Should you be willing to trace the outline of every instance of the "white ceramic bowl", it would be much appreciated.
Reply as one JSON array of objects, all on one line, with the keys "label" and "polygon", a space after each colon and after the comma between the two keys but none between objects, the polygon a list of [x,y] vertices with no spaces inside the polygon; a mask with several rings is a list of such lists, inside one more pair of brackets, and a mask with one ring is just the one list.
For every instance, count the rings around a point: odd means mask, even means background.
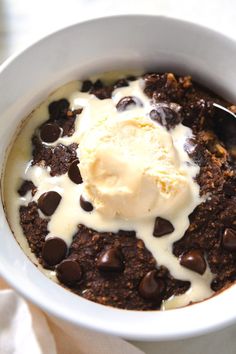
[{"label": "white ceramic bowl", "polygon": [[[235,68],[236,52],[236,43],[220,34],[196,25],[163,17],[141,16],[120,16],[95,20],[68,27],[43,39],[9,60],[0,68],[0,164],[3,165],[5,151],[20,121],[24,117],[53,90],[64,83],[79,78],[83,78],[92,73],[124,68],[133,68],[165,70],[192,74],[194,78],[236,102],[236,72]],[[0,209],[0,273],[16,290],[50,314],[74,326],[81,326],[130,339],[143,340],[163,340],[181,338],[205,333],[230,324],[236,320],[236,309],[234,305],[236,294],[236,285],[209,300],[188,307],[162,312],[150,311],[144,312],[121,310],[93,303],[71,293],[46,278],[26,257],[16,242],[9,228],[1,204]]]}]

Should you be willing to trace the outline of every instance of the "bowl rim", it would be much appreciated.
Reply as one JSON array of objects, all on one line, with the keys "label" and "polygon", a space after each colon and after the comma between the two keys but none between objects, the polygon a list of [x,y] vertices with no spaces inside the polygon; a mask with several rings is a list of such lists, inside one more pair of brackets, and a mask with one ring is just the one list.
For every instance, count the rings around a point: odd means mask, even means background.
[{"label": "bowl rim", "polygon": [[[236,295],[236,285],[232,285],[229,289],[205,301],[179,309],[169,310],[165,312],[149,311],[133,311],[113,308],[95,303],[82,298],[77,301],[83,308],[83,304],[89,302],[89,306],[102,317],[97,323],[96,318],[85,316],[86,320],[74,316],[69,316],[64,307],[59,308],[53,299],[49,301],[45,294],[37,293],[36,288],[29,292],[15,276],[4,263],[0,263],[0,275],[14,288],[23,296],[35,304],[54,317],[62,320],[69,324],[80,326],[100,332],[135,340],[171,340],[185,338],[207,333],[227,326],[236,321],[236,313],[233,313],[231,303],[232,297]],[[72,28],[91,25],[97,22],[110,20],[113,21],[119,21],[124,18],[128,21],[138,17],[140,20],[155,19],[173,23],[178,26],[179,25],[189,26],[200,32],[208,32],[212,36],[228,42],[236,47],[236,41],[225,35],[202,25],[165,16],[133,14],[128,15],[115,15],[95,18],[66,26],[45,36],[12,55],[3,63],[0,66],[0,81],[1,79],[1,73],[27,52],[33,50],[39,43],[44,42],[65,31],[70,31]],[[43,279],[48,282],[48,286],[50,291],[52,281],[48,279],[35,268],[35,273],[39,279]],[[150,324],[146,330],[138,322],[142,321],[144,317],[149,324]],[[190,326],[187,322],[183,325],[179,316],[182,314],[185,318],[189,318]],[[112,320],[114,315],[118,321],[103,319],[104,314],[108,315]],[[157,334],[155,326],[164,324],[163,328],[158,328]],[[69,292],[67,297],[72,299],[75,295]],[[219,305],[224,300],[224,308],[219,309]],[[210,315],[203,319],[200,315],[204,313]],[[127,319],[134,326],[129,326],[125,323]],[[59,287],[58,292],[63,294],[64,289]],[[173,327],[173,320],[176,321]],[[28,260],[28,261],[32,266],[32,262]],[[155,329],[150,330],[151,326]],[[24,283],[27,284],[27,278]]]}]

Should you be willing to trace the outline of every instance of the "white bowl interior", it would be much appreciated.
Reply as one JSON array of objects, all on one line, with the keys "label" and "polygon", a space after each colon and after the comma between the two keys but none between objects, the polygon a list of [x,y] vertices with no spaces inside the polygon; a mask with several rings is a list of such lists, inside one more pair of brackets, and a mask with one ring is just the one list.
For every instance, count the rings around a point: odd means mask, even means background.
[{"label": "white bowl interior", "polygon": [[[69,27],[45,38],[4,64],[0,70],[0,110],[1,114],[0,125],[0,162],[2,166],[6,149],[20,121],[57,87],[72,80],[84,78],[92,73],[118,69],[164,70],[190,74],[197,80],[236,103],[236,71],[233,70],[236,56],[236,44],[231,40],[206,28],[172,19],[150,16],[121,16],[95,20]],[[165,312],[148,311],[144,312],[120,310],[96,304],[74,295],[46,278],[28,259],[17,244],[8,226],[2,206],[0,206],[0,274],[23,295],[54,316],[77,326],[82,326],[130,339],[149,340],[162,340],[180,338],[196,335],[227,325],[236,319],[236,310],[231,304],[236,295],[236,285],[211,299],[195,305]]]}]

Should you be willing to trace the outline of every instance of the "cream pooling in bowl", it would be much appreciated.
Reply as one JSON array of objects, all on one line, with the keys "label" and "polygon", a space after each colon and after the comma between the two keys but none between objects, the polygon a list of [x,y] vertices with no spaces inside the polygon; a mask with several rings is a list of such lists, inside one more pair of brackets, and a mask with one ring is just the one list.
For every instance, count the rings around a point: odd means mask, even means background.
[{"label": "cream pooling in bowl", "polygon": [[[142,79],[130,82],[129,87],[114,89],[112,99],[99,100],[93,95],[79,92],[73,93],[76,84],[70,85],[63,89],[69,99],[72,109],[82,107],[83,111],[75,120],[75,133],[70,137],[61,137],[56,142],[68,145],[74,142],[79,143],[78,154],[80,161],[80,168],[84,183],[76,185],[69,178],[67,174],[54,177],[50,176],[50,169],[40,166],[32,166],[28,164],[20,177],[26,180],[31,180],[38,189],[32,198],[29,192],[24,198],[20,198],[18,206],[29,201],[37,201],[43,193],[54,190],[58,192],[62,198],[58,207],[50,219],[48,226],[49,233],[47,237],[56,235],[66,241],[69,246],[79,222],[99,231],[135,230],[138,238],[142,239],[159,264],[166,266],[175,278],[191,281],[191,289],[184,295],[177,297],[174,301],[176,306],[185,305],[192,301],[201,300],[211,295],[210,284],[212,277],[208,267],[203,276],[181,266],[178,259],[172,254],[172,246],[175,241],[182,237],[189,224],[188,216],[201,201],[199,194],[199,187],[193,179],[197,174],[199,169],[184,150],[185,143],[192,135],[191,130],[181,124],[168,131],[148,117],[151,108],[149,99],[142,92]],[[99,156],[99,169],[104,162],[109,169],[109,162],[112,166],[112,155],[109,146],[110,138],[107,146],[96,150],[96,146],[101,147],[103,140],[113,132],[117,132],[117,139],[111,146],[115,153],[125,152],[127,159],[117,159],[115,165],[120,174],[119,164],[121,161],[125,170],[129,168],[129,154],[137,162],[139,152],[146,150],[140,161],[141,168],[137,163],[137,172],[139,177],[136,182],[132,178],[131,185],[128,177],[126,186],[131,189],[123,208],[119,205],[119,194],[114,187],[107,193],[106,178],[102,178],[103,186],[99,185],[98,180],[92,181],[95,175],[90,169]],[[173,226],[174,231],[160,238],[153,237],[153,232],[156,216],[162,217],[169,220]],[[143,105],[123,112],[117,112],[116,105],[125,96],[136,96]],[[94,206],[94,210],[90,214],[82,210],[78,201],[81,194],[90,200]],[[151,166],[158,154],[165,164],[165,171]],[[130,148],[125,149],[125,144],[117,144],[124,135],[131,141]],[[140,197],[135,201],[138,192],[147,197],[148,204],[139,205]],[[153,138],[160,150],[156,151],[147,145],[148,140]],[[158,198],[152,193],[157,185]],[[144,145],[144,150],[138,150],[134,147]],[[121,181],[124,187],[125,176],[121,174]],[[93,183],[100,191],[90,187]],[[117,203],[111,202],[118,196]],[[133,183],[137,186],[134,193]],[[94,148],[89,151],[92,142]],[[101,134],[96,136],[98,129]],[[114,181],[114,175],[109,175]],[[134,171],[131,166],[130,174]],[[102,195],[102,188],[106,193]],[[60,98],[60,89],[57,94]],[[111,203],[111,209],[107,206]],[[28,137],[33,134],[32,130]],[[123,195],[120,200],[127,196]],[[47,144],[53,146],[55,143]],[[103,207],[99,210],[102,203]],[[104,153],[100,154],[103,149]]]}]

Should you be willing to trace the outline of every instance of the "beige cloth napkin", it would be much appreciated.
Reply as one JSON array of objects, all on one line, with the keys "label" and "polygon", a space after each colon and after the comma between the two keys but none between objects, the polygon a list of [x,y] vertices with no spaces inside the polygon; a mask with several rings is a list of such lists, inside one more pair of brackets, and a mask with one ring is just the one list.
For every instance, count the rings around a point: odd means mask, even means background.
[{"label": "beige cloth napkin", "polygon": [[121,339],[110,336],[97,333],[83,329],[68,328],[64,329],[62,324],[57,325],[40,310],[33,305],[28,303],[14,291],[8,287],[4,281],[0,279],[0,354],[112,354],[145,354],[143,352],[131,344]]}]

